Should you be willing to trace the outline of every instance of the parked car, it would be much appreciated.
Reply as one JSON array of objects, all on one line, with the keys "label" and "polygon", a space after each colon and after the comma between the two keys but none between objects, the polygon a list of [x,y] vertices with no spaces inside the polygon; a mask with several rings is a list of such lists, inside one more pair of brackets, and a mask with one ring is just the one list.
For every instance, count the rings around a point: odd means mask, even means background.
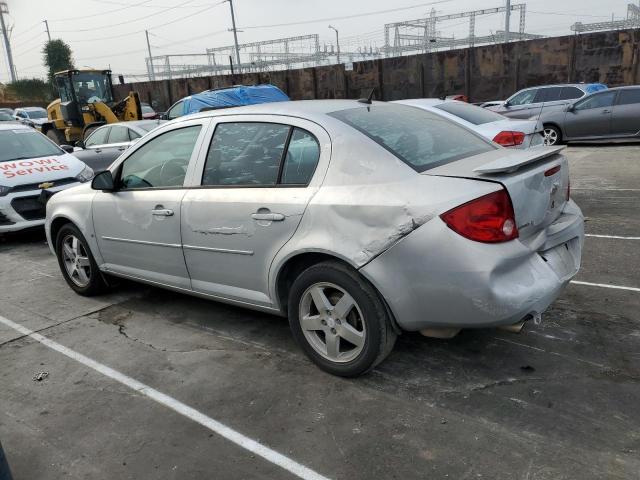
[{"label": "parked car", "polygon": [[7,122],[16,123],[20,123],[15,120],[13,116],[12,116],[6,112],[2,111],[0,111],[0,122]]},{"label": "parked car", "polygon": [[2,107],[4,108],[0,108],[0,112],[6,113],[12,116],[13,118],[14,114],[14,110],[10,108],[6,108]]},{"label": "parked car", "polygon": [[155,111],[149,104],[145,103],[141,103],[141,106],[143,119],[148,120],[158,119],[160,118],[160,114]]},{"label": "parked car", "polygon": [[502,104],[498,106],[488,107],[491,110],[511,118],[526,119],[537,117],[548,108],[552,108],[558,105],[565,105],[592,93],[607,89],[606,85],[598,83],[591,83],[589,84],[565,84],[541,86],[529,88],[521,90],[510,97]]},{"label": "parked car", "polygon": [[609,89],[592,94],[569,105],[555,107],[544,111],[540,119],[544,124],[546,144],[553,145],[559,143],[575,141],[631,140],[640,139],[640,86],[630,86]]},{"label": "parked car", "polygon": [[31,227],[43,226],[45,218],[45,203],[48,195],[90,180],[94,172],[82,162],[68,153],[73,147],[67,145],[60,147],[40,133],[25,125],[0,123],[0,233],[15,231]]},{"label": "parked car", "polygon": [[535,120],[513,120],[496,113],[471,104],[455,101],[444,101],[440,99],[411,99],[392,102],[417,107],[435,113],[451,120],[505,147],[526,148],[543,145],[543,125]]},{"label": "parked car", "polygon": [[484,108],[494,107],[498,107],[503,105],[504,104],[504,100],[492,100],[494,101],[477,102],[473,104],[475,105]]},{"label": "parked car", "polygon": [[80,295],[94,295],[106,289],[105,274],[134,279],[174,290],[289,317],[292,333],[307,355],[321,368],[336,375],[355,376],[372,368],[391,352],[397,333],[403,330],[432,334],[434,330],[511,325],[530,318],[538,319],[579,269],[583,239],[583,215],[570,198],[568,164],[559,147],[509,151],[442,117],[407,105],[352,100],[317,100],[266,104],[195,114],[163,125],[136,143],[91,183],[52,196],[47,209],[47,237],[67,284]]},{"label": "parked car", "polygon": [[37,129],[41,129],[42,124],[46,123],[48,121],[47,117],[47,113],[46,109],[39,107],[25,107],[21,108],[15,109],[14,114],[15,119],[19,121],[24,124]]},{"label": "parked car", "polygon": [[289,96],[273,85],[265,84],[251,86],[239,85],[217,89],[209,90],[186,97],[173,104],[165,114],[163,118],[170,120],[177,118],[181,116],[199,112],[203,110],[211,110],[228,108],[246,105],[250,105],[285,101],[289,101]]},{"label": "parked car", "polygon": [[133,121],[110,124],[102,126],[94,130],[87,139],[74,149],[73,155],[87,164],[95,171],[100,171],[104,170],[120,155],[136,141],[147,133],[165,122],[160,120],[142,120],[140,121]]}]

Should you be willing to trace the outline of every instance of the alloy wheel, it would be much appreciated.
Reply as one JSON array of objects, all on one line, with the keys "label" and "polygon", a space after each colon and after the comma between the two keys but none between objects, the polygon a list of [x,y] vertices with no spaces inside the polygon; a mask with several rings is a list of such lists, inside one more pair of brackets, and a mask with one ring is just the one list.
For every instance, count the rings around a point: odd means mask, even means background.
[{"label": "alloy wheel", "polygon": [[544,144],[549,146],[554,145],[558,142],[558,133],[555,129],[549,128],[545,128],[544,131]]},{"label": "alloy wheel", "polygon": [[75,235],[69,234],[62,239],[62,257],[66,272],[71,281],[79,287],[83,288],[90,284],[91,277],[91,266],[88,254],[86,248],[80,240]]},{"label": "alloy wheel", "polygon": [[362,351],[365,345],[366,331],[366,325],[364,317],[357,303],[351,295],[342,288],[332,283],[317,283],[310,286],[303,294],[300,301],[299,312],[300,326],[305,337],[314,350],[323,357],[333,362],[344,363],[354,360]]}]

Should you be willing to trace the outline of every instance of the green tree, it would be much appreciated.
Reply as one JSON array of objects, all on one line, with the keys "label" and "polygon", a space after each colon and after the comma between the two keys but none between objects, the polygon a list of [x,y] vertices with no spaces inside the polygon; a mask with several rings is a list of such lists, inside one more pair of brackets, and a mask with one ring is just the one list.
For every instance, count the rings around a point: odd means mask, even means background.
[{"label": "green tree", "polygon": [[47,102],[51,100],[51,91],[49,83],[41,79],[35,78],[30,79],[23,79],[7,84],[7,93],[18,100],[23,101]]},{"label": "green tree", "polygon": [[58,39],[56,40],[52,40],[46,43],[42,51],[44,64],[47,67],[49,80],[53,84],[53,77],[55,72],[66,70],[75,68],[74,67],[71,48],[62,40]]}]

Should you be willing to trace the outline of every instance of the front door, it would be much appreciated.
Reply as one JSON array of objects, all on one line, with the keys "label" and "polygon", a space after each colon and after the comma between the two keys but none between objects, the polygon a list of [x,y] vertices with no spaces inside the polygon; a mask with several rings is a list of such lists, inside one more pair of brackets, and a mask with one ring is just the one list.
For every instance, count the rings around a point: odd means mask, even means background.
[{"label": "front door", "polygon": [[610,134],[613,105],[616,95],[616,91],[606,91],[590,95],[575,103],[572,109],[565,114],[565,134],[567,138],[575,139],[605,137]]},{"label": "front door", "polygon": [[[292,119],[294,126],[277,117],[259,117],[254,121],[236,121],[227,118],[217,124],[202,171],[201,187],[189,190],[182,203],[182,227],[184,255],[191,278],[193,290],[224,298],[238,300],[267,307],[272,304],[268,289],[268,275],[271,262],[277,253],[296,231],[308,202],[317,190],[317,186],[309,186],[321,154],[319,138],[328,146],[328,135],[316,125]],[[329,155],[330,149],[326,148],[322,155]]]},{"label": "front door", "polygon": [[108,271],[162,284],[187,289],[191,287],[183,255],[180,227],[181,217],[181,202],[186,192],[183,187],[191,159],[197,156],[197,146],[204,127],[200,124],[188,124],[184,127],[161,132],[134,150],[113,170],[117,188],[116,192],[98,192],[93,201],[93,220],[99,249],[105,263],[102,268]]}]

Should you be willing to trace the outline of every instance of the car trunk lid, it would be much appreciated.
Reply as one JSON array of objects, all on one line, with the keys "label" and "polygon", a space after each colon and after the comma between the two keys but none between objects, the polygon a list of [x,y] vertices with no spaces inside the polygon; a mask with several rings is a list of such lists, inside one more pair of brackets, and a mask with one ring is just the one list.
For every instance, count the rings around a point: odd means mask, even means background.
[{"label": "car trunk lid", "polygon": [[568,162],[560,152],[564,147],[542,147],[534,149],[522,150],[501,149],[457,161],[428,170],[422,173],[428,175],[464,178],[500,183],[509,193],[514,209],[516,223],[521,237],[527,237],[545,228],[560,216],[567,201],[567,190],[569,186]]}]

